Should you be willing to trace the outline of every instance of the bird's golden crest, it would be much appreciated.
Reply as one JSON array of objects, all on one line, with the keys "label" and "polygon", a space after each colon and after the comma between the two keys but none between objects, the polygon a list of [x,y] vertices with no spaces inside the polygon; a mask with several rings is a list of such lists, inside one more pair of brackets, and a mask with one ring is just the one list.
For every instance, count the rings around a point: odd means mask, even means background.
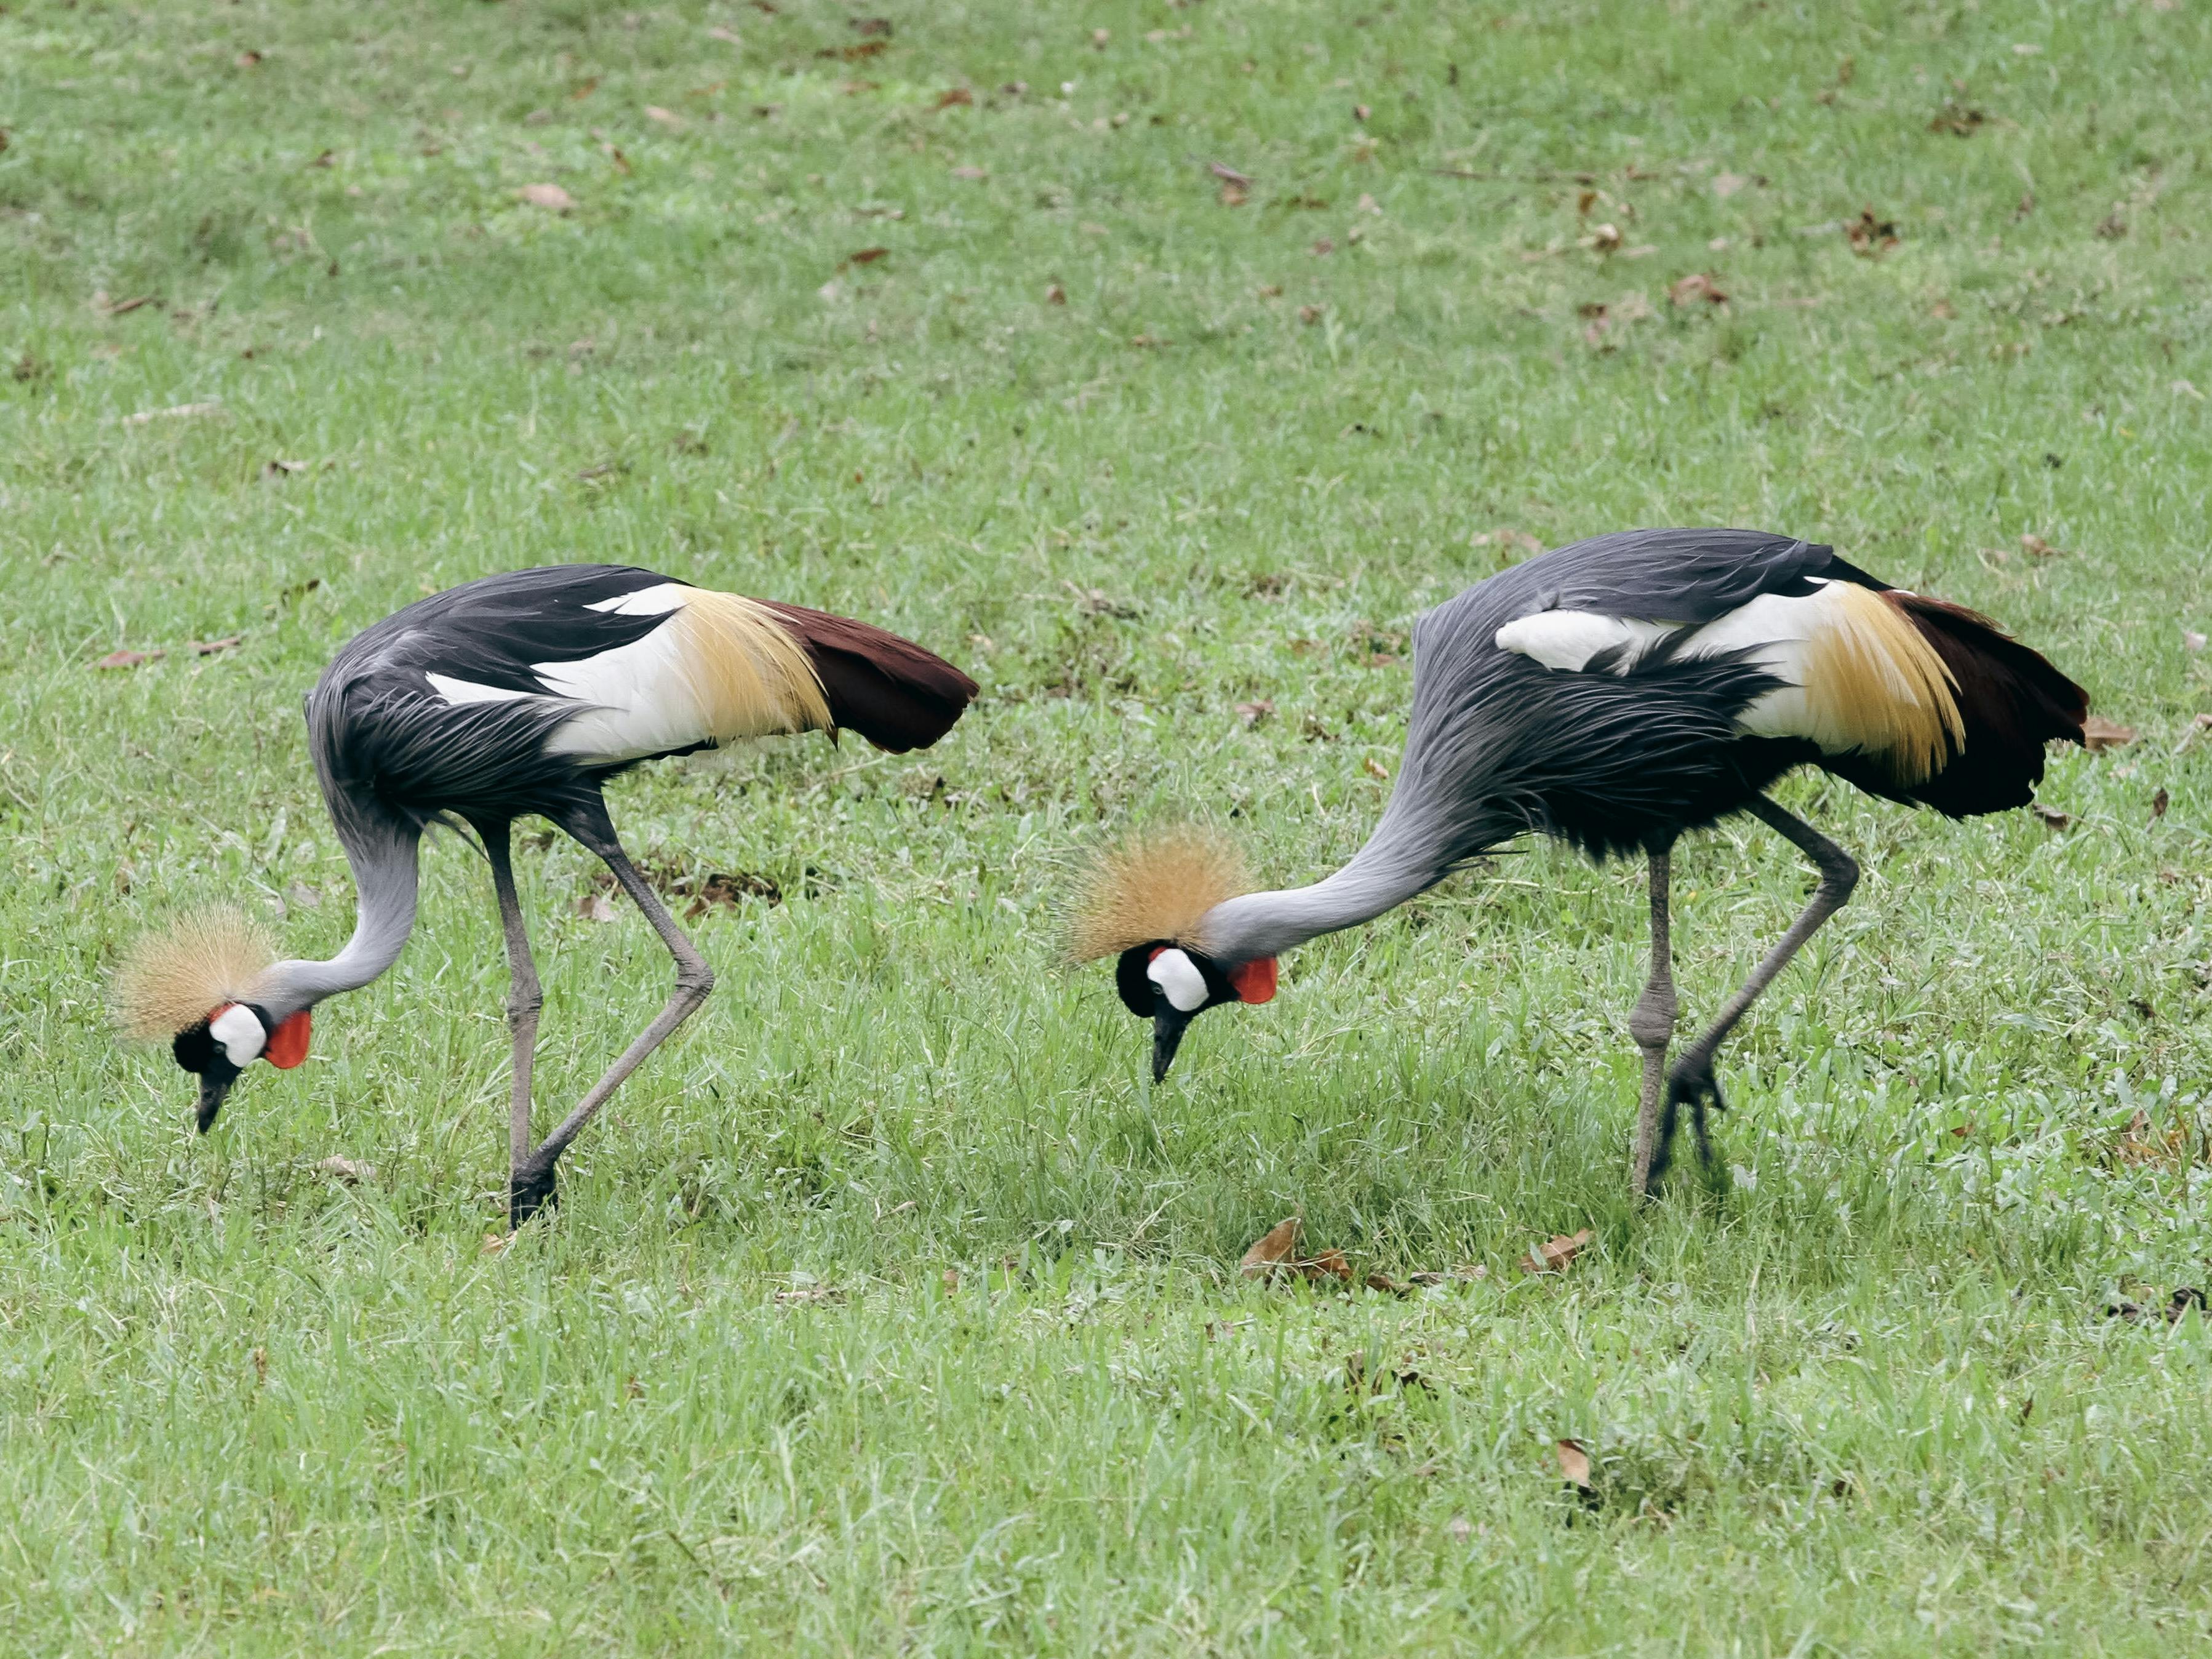
[{"label": "bird's golden crest", "polygon": [[702,713],[714,738],[721,741],[825,729],[833,724],[820,681],[804,648],[766,607],[742,596],[692,588],[672,625],[682,630],[682,659],[689,667]]},{"label": "bird's golden crest", "polygon": [[115,975],[112,994],[117,1024],[125,1036],[139,1041],[168,1038],[188,1028],[222,1004],[249,1000],[256,982],[276,958],[267,933],[237,909],[220,908],[184,915],[134,942]]},{"label": "bird's golden crest", "polygon": [[1963,743],[1964,726],[1950,671],[1907,615],[1881,593],[1850,583],[1834,583],[1821,596],[1833,606],[1833,621],[1807,640],[1803,687],[1814,739],[1832,751],[1855,748],[1883,759],[1896,783],[1908,787],[1923,782],[1942,767]]},{"label": "bird's golden crest", "polygon": [[1197,922],[1217,904],[1250,890],[1243,860],[1231,842],[1206,831],[1187,825],[1148,837],[1133,836],[1100,854],[1079,879],[1065,930],[1066,955],[1078,963],[1109,956],[1156,939],[1196,945],[1192,936]]}]

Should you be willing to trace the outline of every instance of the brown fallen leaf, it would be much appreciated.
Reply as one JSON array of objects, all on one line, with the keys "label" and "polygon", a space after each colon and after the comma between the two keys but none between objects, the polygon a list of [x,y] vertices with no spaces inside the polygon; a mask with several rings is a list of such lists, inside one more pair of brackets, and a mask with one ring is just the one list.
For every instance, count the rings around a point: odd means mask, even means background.
[{"label": "brown fallen leaf", "polygon": [[1590,1474],[1591,1465],[1588,1450],[1580,1440],[1562,1438],[1556,1442],[1555,1450],[1561,1476],[1568,1485],[1585,1492],[1591,1489]]},{"label": "brown fallen leaf", "polygon": [[1326,237],[1316,240],[1312,245],[1310,251],[1315,257],[1328,257],[1334,252],[1335,245],[1333,240]]},{"label": "brown fallen leaf", "polygon": [[244,69],[249,69],[258,66],[264,60],[264,54],[258,50],[249,49],[238,53],[234,60],[235,66]]},{"label": "brown fallen leaf", "polygon": [[502,1253],[513,1243],[514,1234],[488,1232],[483,1236],[479,1252],[481,1255],[495,1255]]},{"label": "brown fallen leaf", "polygon": [[1864,208],[1856,221],[1846,222],[1844,228],[1851,251],[1862,258],[1877,258],[1899,244],[1900,239],[1894,222],[1878,218],[1870,206]]},{"label": "brown fallen leaf", "polygon": [[1275,705],[1272,700],[1260,699],[1251,702],[1235,704],[1235,712],[1243,725],[1249,727],[1255,726],[1275,712]]},{"label": "brown fallen leaf", "polygon": [[859,250],[848,256],[843,263],[848,265],[865,265],[873,264],[886,257],[891,250],[883,246],[872,246]]},{"label": "brown fallen leaf", "polygon": [[845,1292],[841,1289],[826,1284],[809,1283],[775,1291],[772,1299],[778,1308],[840,1303],[844,1299]]},{"label": "brown fallen leaf", "polygon": [[308,470],[309,463],[298,459],[272,459],[263,465],[262,475],[264,478],[279,478]]},{"label": "brown fallen leaf", "polygon": [[1488,1278],[1488,1269],[1486,1264],[1460,1264],[1449,1273],[1431,1271],[1417,1272],[1409,1275],[1409,1283],[1425,1287],[1439,1286],[1455,1282],[1476,1282]]},{"label": "brown fallen leaf", "polygon": [[118,649],[97,660],[93,665],[95,669],[108,670],[132,668],[149,661],[159,660],[167,652],[158,649],[144,653],[126,649]]},{"label": "brown fallen leaf", "polygon": [[947,89],[938,96],[934,106],[938,110],[960,106],[971,106],[975,101],[972,91],[965,87]]},{"label": "brown fallen leaf", "polygon": [[95,308],[109,318],[125,315],[157,302],[157,295],[143,295],[118,301],[107,302],[100,296],[95,295]]},{"label": "brown fallen leaf", "polygon": [[1701,301],[1716,306],[1726,303],[1729,296],[1718,285],[1716,278],[1711,272],[1687,275],[1675,282],[1668,289],[1669,301],[1678,308],[1692,305]]},{"label": "brown fallen leaf", "polygon": [[735,31],[720,25],[709,27],[706,32],[708,37],[731,46],[741,47],[744,44],[742,37]]},{"label": "brown fallen leaf", "polygon": [[1294,1216],[1283,1219],[1256,1240],[1246,1251],[1240,1261],[1240,1272],[1246,1277],[1265,1279],[1288,1264],[1296,1253],[1301,1225],[1300,1218]]},{"label": "brown fallen leaf", "polygon": [[2093,713],[2085,720],[2083,726],[2083,745],[2091,753],[2125,746],[2136,741],[2139,732],[2134,728],[2120,725]]},{"label": "brown fallen leaf", "polygon": [[1294,1215],[1276,1224],[1249,1247],[1240,1261],[1240,1272],[1244,1277],[1269,1282],[1296,1278],[1314,1281],[1330,1279],[1349,1283],[1352,1272],[1341,1250],[1330,1249],[1307,1258],[1298,1254],[1302,1221]]},{"label": "brown fallen leaf", "polygon": [[1364,1282],[1367,1289],[1384,1293],[1403,1296],[1409,1292],[1409,1286],[1401,1285],[1387,1275],[1379,1272],[1373,1272],[1366,1274]]},{"label": "brown fallen leaf", "polygon": [[2185,649],[2192,653],[2202,653],[2207,649],[2208,635],[2203,632],[2185,629],[2182,635]]},{"label": "brown fallen leaf", "polygon": [[2021,547],[2031,557],[2040,559],[2065,556],[2063,550],[2054,546],[2040,536],[2025,532],[2020,538]]},{"label": "brown fallen leaf", "polygon": [[943,1270],[940,1275],[940,1285],[943,1291],[948,1294],[958,1291],[961,1283],[961,1273],[957,1268],[949,1267]]},{"label": "brown fallen leaf", "polygon": [[374,1180],[377,1171],[374,1165],[341,1156],[332,1156],[321,1160],[317,1166],[319,1171],[346,1185],[354,1185]]},{"label": "brown fallen leaf", "polygon": [[1590,235],[1583,240],[1583,246],[1603,255],[1610,255],[1620,248],[1623,240],[1622,234],[1618,227],[1610,222],[1602,222],[1595,227]]},{"label": "brown fallen leaf", "polygon": [[243,635],[235,635],[210,641],[190,641],[190,647],[196,655],[208,656],[234,648],[243,642]]},{"label": "brown fallen leaf", "polygon": [[2169,791],[2165,787],[2160,786],[2151,800],[2151,813],[2154,819],[2162,818],[2167,811],[2170,803]]},{"label": "brown fallen leaf", "polygon": [[871,39],[842,47],[824,47],[815,53],[816,58],[840,59],[849,62],[866,59],[879,55],[886,50],[888,43],[881,39]]},{"label": "brown fallen leaf", "polygon": [[607,923],[616,921],[616,911],[608,895],[595,892],[579,897],[575,908],[578,915],[585,919],[597,922]]},{"label": "brown fallen leaf", "polygon": [[2071,827],[2075,820],[2073,815],[2040,802],[2031,802],[2030,810],[2038,818],[2052,830],[2063,831]]},{"label": "brown fallen leaf", "polygon": [[515,193],[520,199],[532,205],[562,213],[574,210],[576,204],[574,198],[562,186],[550,183],[533,183],[520,187]]},{"label": "brown fallen leaf", "polygon": [[1931,132],[1948,132],[1958,137],[1969,137],[1987,122],[1987,116],[1982,110],[1960,105],[1954,100],[1947,100],[1943,106],[1929,123],[1928,130]]},{"label": "brown fallen leaf", "polygon": [[951,177],[969,181],[985,181],[991,176],[987,169],[971,165],[962,165],[951,169]]},{"label": "brown fallen leaf", "polygon": [[685,125],[684,118],[674,112],[657,105],[648,105],[644,107],[644,112],[648,118],[672,128],[680,128]]},{"label": "brown fallen leaf", "polygon": [[1520,1260],[1518,1265],[1525,1273],[1538,1274],[1560,1271],[1586,1249],[1594,1240],[1594,1231],[1584,1228],[1572,1235],[1556,1236]]},{"label": "brown fallen leaf", "polygon": [[1325,314],[1325,307],[1319,305],[1309,304],[1299,307],[1297,313],[1301,323],[1310,326],[1320,322]]},{"label": "brown fallen leaf", "polygon": [[1245,186],[1225,181],[1221,184],[1218,195],[1218,200],[1221,205],[1232,208],[1243,206],[1249,201],[1249,192]]},{"label": "brown fallen leaf", "polygon": [[599,83],[598,77],[592,77],[583,82],[572,90],[569,95],[572,100],[580,101],[590,96],[597,88]]},{"label": "brown fallen leaf", "polygon": [[1372,756],[1363,760],[1362,769],[1378,781],[1388,781],[1390,776],[1389,769]]},{"label": "brown fallen leaf", "polygon": [[856,33],[865,36],[890,37],[894,32],[894,26],[890,20],[878,16],[875,17],[855,17],[848,20],[848,25]]}]

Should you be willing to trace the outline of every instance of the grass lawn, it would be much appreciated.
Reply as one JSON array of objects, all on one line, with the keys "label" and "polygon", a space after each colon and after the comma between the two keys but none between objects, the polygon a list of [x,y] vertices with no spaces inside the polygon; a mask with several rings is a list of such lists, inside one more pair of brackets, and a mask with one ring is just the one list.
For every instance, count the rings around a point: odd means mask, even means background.
[{"label": "grass lawn", "polygon": [[[2212,1636],[2212,1340],[2166,1298],[2212,1279],[2212,652],[2206,499],[2212,464],[2212,9],[2195,0],[1710,4],[1103,0],[658,4],[13,2],[0,22],[0,1644],[20,1653],[1339,1652],[2175,1655]],[[1399,763],[1413,615],[1541,544],[1664,522],[1786,529],[1998,617],[2069,669],[2136,742],[2057,758],[2035,815],[1950,823],[1804,776],[1783,795],[1861,857],[1868,879],[1723,1054],[1725,1175],[1639,1215],[1626,1196],[1644,882],[1539,845],[1289,960],[1273,1005],[1201,1021],[1160,1089],[1104,972],[1059,966],[1054,926],[1073,860],[1130,823],[1191,815],[1235,830],[1270,883],[1314,879],[1361,842]],[[944,650],[986,689],[939,750],[899,759],[817,740],[659,765],[614,792],[631,848],[665,872],[752,877],[692,924],[720,988],[578,1144],[557,1217],[502,1249],[506,975],[488,879],[459,840],[431,844],[422,924],[395,972],[321,1012],[310,1064],[248,1078],[204,1140],[169,1059],[112,1041],[104,982],[126,939],[177,906],[231,898],[317,956],[349,931],[352,891],[306,758],[300,697],[339,641],[416,597],[490,570],[607,560],[866,617]],[[549,1123],[662,1003],[668,960],[633,909],[595,920],[587,856],[550,836],[521,862],[549,993],[538,1097]],[[1676,939],[1686,1018],[1709,1017],[1810,886],[1794,852],[1747,823],[1678,851]],[[1238,1253],[1290,1213],[1364,1271],[1487,1270],[1406,1297],[1246,1285]],[[1587,1226],[1595,1243],[1561,1273],[1516,1273],[1530,1244]],[[1590,1492],[1562,1486],[1562,1437],[1589,1448]]]}]

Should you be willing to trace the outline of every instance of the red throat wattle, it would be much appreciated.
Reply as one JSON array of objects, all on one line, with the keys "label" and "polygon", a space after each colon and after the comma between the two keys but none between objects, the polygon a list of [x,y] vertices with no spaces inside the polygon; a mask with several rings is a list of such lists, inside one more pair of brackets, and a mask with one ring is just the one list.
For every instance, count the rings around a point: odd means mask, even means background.
[{"label": "red throat wattle", "polygon": [[277,1069],[290,1069],[301,1064],[307,1055],[311,1030],[311,1016],[309,1011],[302,1010],[283,1020],[271,1034],[262,1057]]},{"label": "red throat wattle", "polygon": [[1229,972],[1228,978],[1241,1000],[1250,1004],[1263,1004],[1272,1000],[1277,990],[1277,960],[1271,956],[1244,963]]}]

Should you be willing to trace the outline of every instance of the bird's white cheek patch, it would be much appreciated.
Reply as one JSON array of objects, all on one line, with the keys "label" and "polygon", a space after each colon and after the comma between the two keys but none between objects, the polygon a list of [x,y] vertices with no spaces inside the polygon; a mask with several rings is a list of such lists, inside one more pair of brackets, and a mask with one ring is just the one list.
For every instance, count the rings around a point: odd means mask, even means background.
[{"label": "bird's white cheek patch", "polygon": [[243,1005],[232,1004],[210,1023],[210,1036],[222,1045],[232,1065],[242,1068],[261,1054],[268,1036],[258,1018]]},{"label": "bird's white cheek patch", "polygon": [[1205,1004],[1209,995],[1203,975],[1185,952],[1169,948],[1152,959],[1146,969],[1148,978],[1165,994],[1171,1006],[1180,1012],[1193,1012]]}]

